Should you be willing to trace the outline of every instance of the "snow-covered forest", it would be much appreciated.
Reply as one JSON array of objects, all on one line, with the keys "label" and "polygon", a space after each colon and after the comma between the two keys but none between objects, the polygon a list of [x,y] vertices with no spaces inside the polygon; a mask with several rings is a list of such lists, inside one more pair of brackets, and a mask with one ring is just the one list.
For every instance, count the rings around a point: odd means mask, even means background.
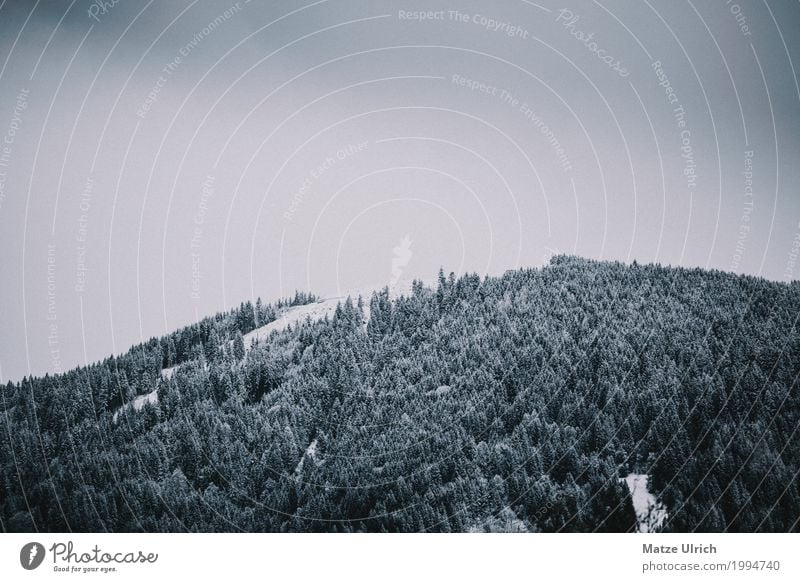
[{"label": "snow-covered forest", "polygon": [[800,286],[713,271],[594,261],[558,255],[546,268],[511,271],[500,277],[441,275],[433,288],[416,282],[407,296],[391,297],[388,290],[331,304],[303,292],[277,304],[247,303],[90,366],[0,387],[0,528],[4,531],[518,531],[799,531],[800,401],[797,379],[800,372]]}]

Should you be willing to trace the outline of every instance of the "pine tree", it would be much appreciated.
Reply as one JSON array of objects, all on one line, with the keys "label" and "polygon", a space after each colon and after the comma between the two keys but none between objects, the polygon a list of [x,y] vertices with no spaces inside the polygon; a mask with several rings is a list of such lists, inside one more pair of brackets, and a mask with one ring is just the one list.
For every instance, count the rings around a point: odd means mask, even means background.
[{"label": "pine tree", "polygon": [[240,360],[244,358],[245,354],[245,348],[243,336],[241,331],[237,330],[234,337],[233,348],[233,354],[236,360]]}]

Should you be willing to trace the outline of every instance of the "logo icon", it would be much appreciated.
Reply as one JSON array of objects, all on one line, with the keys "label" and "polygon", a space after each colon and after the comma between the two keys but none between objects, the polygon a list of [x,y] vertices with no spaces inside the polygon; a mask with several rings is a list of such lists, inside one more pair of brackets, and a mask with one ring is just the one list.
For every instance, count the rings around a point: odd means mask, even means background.
[{"label": "logo icon", "polygon": [[42,544],[35,542],[30,542],[23,546],[20,552],[20,562],[23,568],[27,570],[33,570],[40,566],[45,557],[45,549]]}]

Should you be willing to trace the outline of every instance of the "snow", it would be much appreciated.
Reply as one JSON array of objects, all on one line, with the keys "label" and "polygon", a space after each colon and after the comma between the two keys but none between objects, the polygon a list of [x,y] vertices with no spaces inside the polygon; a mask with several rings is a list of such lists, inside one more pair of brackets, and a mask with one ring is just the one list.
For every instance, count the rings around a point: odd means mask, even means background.
[{"label": "snow", "polygon": [[309,445],[306,450],[303,456],[299,462],[295,469],[295,473],[298,474],[302,471],[306,457],[308,457],[316,466],[317,462],[316,456],[317,452],[318,440],[314,439]]},{"label": "snow", "polygon": [[314,439],[309,445],[306,451],[306,455],[308,455],[313,461],[316,457],[316,454],[318,443],[317,439]]},{"label": "snow", "polygon": [[[158,402],[158,398],[157,387],[154,390],[146,394],[138,396],[131,402],[120,406],[113,414],[112,421],[116,423],[119,415],[124,411],[132,407],[134,411],[138,412],[148,403],[154,404]],[[181,365],[176,365],[171,367],[162,369],[160,375],[163,380],[170,380]]]},{"label": "snow", "polygon": [[[245,349],[249,351],[256,340],[260,343],[267,339],[273,331],[283,331],[290,325],[294,326],[309,320],[313,322],[320,321],[327,316],[332,317],[339,302],[344,303],[349,295],[355,305],[359,296],[363,297],[363,305],[364,327],[370,316],[369,302],[374,291],[380,291],[383,287],[375,286],[356,289],[334,296],[324,298],[314,303],[290,307],[282,311],[276,320],[254,330],[243,336]],[[390,297],[395,298],[401,295],[411,295],[411,281],[396,283],[390,287]]]},{"label": "snow", "polygon": [[254,342],[263,342],[274,331],[283,331],[290,325],[296,325],[309,319],[313,322],[333,315],[339,302],[345,299],[340,297],[332,297],[310,304],[291,307],[283,311],[276,320],[254,330],[243,336],[246,351],[251,349]]},{"label": "snow", "polygon": [[119,414],[131,407],[137,412],[141,410],[147,403],[154,404],[158,402],[158,397],[157,388],[150,393],[138,396],[131,402],[123,405],[115,411],[112,417],[113,422],[117,421]]},{"label": "snow", "polygon": [[[359,296],[363,297],[365,328],[370,316],[369,303],[373,291],[380,291],[385,285],[352,290],[348,293],[325,298],[313,303],[286,308],[279,315],[277,319],[244,335],[243,337],[245,348],[248,352],[255,342],[262,342],[267,339],[273,331],[281,331],[309,320],[315,322],[333,316],[339,303],[343,303],[349,295],[355,304]],[[121,406],[114,414],[112,418],[115,423],[120,413],[131,407],[136,411],[140,411],[146,403],[158,403],[157,388],[150,393],[136,397],[132,402]],[[391,298],[411,294],[411,281],[393,281],[389,288]],[[181,365],[177,365],[162,369],[160,374],[162,379],[170,380]],[[316,450],[316,440],[309,447],[308,453],[313,457]],[[444,391],[441,386],[437,391],[437,395],[441,395]],[[278,407],[273,406],[269,412],[275,411]]]},{"label": "snow", "polygon": [[648,484],[649,476],[644,474],[630,473],[628,476],[620,480],[626,483],[630,493],[637,520],[637,531],[643,533],[658,531],[662,526],[668,515],[666,509],[648,489]]}]

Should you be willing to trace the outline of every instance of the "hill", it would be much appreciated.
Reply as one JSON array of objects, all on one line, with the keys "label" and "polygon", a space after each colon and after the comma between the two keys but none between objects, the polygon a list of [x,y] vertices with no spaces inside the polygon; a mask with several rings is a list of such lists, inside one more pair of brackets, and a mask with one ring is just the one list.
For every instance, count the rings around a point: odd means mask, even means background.
[{"label": "hill", "polygon": [[658,531],[798,531],[800,455],[798,377],[800,370],[800,286],[704,270],[592,261],[559,255],[547,267],[509,272],[499,277],[441,275],[433,289],[416,282],[407,296],[392,298],[388,290],[334,304],[303,294],[273,305],[245,304],[86,368],[3,386],[0,407],[0,521],[3,531]]}]

